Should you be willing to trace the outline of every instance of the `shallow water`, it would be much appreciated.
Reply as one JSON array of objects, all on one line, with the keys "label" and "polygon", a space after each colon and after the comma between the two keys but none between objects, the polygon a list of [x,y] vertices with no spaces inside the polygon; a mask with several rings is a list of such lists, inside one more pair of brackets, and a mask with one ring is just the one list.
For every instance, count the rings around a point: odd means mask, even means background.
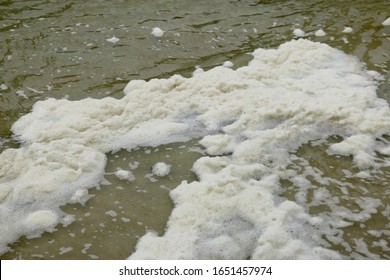
[{"label": "shallow water", "polygon": [[[192,181],[197,178],[190,170],[193,162],[203,154],[201,147],[194,141],[189,142],[172,144],[168,146],[164,145],[157,148],[141,148],[128,152],[123,150],[109,155],[105,178],[109,180],[99,188],[90,190],[91,198],[83,205],[78,203],[67,205],[61,208],[67,213],[76,216],[76,220],[70,225],[66,227],[60,225],[54,233],[45,233],[41,238],[29,239],[23,238],[14,244],[10,252],[5,254],[2,258],[41,259],[124,259],[135,246],[137,240],[148,231],[152,230],[162,234],[173,205],[169,197],[169,190],[173,189],[182,180]],[[152,167],[157,162],[163,162],[172,165],[169,175],[164,177],[155,176],[152,172]],[[119,179],[114,173],[119,169],[128,170],[129,166],[136,180],[132,181]]]},{"label": "shallow water", "polygon": [[[187,77],[199,66],[206,70],[230,60],[236,68],[246,64],[252,58],[249,54],[257,48],[273,48],[294,38],[293,30],[297,28],[304,30],[310,40],[326,43],[358,58],[371,70],[378,71],[384,78],[378,89],[378,96],[390,100],[390,28],[381,24],[388,16],[388,1],[375,1],[375,5],[362,1],[161,1],[125,1],[84,3],[80,1],[36,1],[4,2],[0,3],[0,85],[0,151],[19,145],[10,132],[11,125],[19,118],[29,112],[36,101],[51,97],[76,100],[88,97],[101,98],[108,96],[121,98],[123,89],[129,80],[138,79],[165,78],[177,73]],[[130,152],[121,151],[108,157],[106,177],[111,184],[89,192],[95,196],[83,205],[69,205],[62,208],[67,214],[75,215],[76,221],[67,227],[58,226],[54,233],[46,233],[40,238],[30,239],[22,238],[13,244],[11,251],[1,256],[2,259],[23,258],[82,259],[86,258],[121,259],[130,256],[138,239],[149,229],[162,234],[172,208],[167,189],[172,189],[182,181],[196,179],[190,170],[193,163],[202,153],[187,149],[200,146],[195,142],[175,144],[156,148],[143,148]],[[390,258],[388,239],[389,233],[389,187],[390,171],[387,167],[371,180],[348,178],[348,171],[353,171],[352,160],[325,154],[325,145],[305,145],[297,151],[296,162],[306,160],[311,167],[334,179],[332,186],[313,182],[314,187],[302,193],[288,182],[284,182],[282,195],[303,205],[309,213],[326,213],[333,205],[316,205],[311,199],[319,188],[318,196],[326,191],[341,201],[338,205],[353,212],[361,210],[359,203],[370,204],[363,198],[367,196],[373,201],[380,200],[382,205],[374,208],[370,218],[343,228],[342,240],[327,240],[332,248],[352,258]],[[174,167],[168,178],[160,178],[156,183],[145,177],[157,161],[172,162]],[[125,183],[109,173],[134,161],[142,163],[133,172],[138,181]],[[156,25],[166,32],[162,38],[150,34]],[[326,32],[326,36],[317,36],[313,33],[321,28]],[[352,27],[352,33],[343,33],[344,27]],[[120,40],[115,43],[106,40],[115,37]],[[305,164],[297,164],[296,169],[302,169]]]}]

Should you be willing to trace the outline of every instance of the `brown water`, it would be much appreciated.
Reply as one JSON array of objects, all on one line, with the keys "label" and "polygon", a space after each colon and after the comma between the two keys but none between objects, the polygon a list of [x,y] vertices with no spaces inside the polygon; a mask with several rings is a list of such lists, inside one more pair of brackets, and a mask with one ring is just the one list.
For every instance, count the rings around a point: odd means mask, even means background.
[{"label": "brown water", "polygon": [[[29,112],[35,102],[50,97],[74,100],[90,97],[101,98],[106,96],[121,97],[123,88],[129,80],[171,76],[177,73],[189,77],[197,66],[207,69],[229,60],[237,67],[244,65],[251,59],[250,52],[259,47],[268,48],[277,46],[294,38],[293,29],[299,28],[305,31],[311,40],[323,42],[356,56],[372,70],[378,71],[386,79],[380,84],[378,95],[390,101],[390,27],[384,27],[381,23],[390,16],[389,1],[153,1],[0,1],[0,122],[0,152],[7,148],[19,146],[12,137],[11,126],[19,117]],[[130,152],[121,151],[108,156],[109,162],[106,168],[106,177],[110,184],[91,191],[93,197],[84,205],[68,205],[63,207],[64,211],[75,216],[75,222],[67,227],[58,226],[58,230],[35,239],[22,238],[12,246],[9,252],[1,256],[2,259],[22,258],[27,259],[122,259],[130,255],[138,239],[149,229],[162,234],[172,206],[168,192],[182,181],[196,179],[190,170],[193,163],[202,153],[199,145],[194,141],[154,148],[143,148]],[[346,193],[338,184],[326,186],[331,195],[339,198],[343,207],[357,210],[367,192],[372,198],[381,200],[383,204],[371,218],[344,229],[344,244],[329,243],[331,247],[353,258],[390,258],[389,244],[378,244],[378,238],[389,240],[390,223],[387,208],[390,203],[389,183],[390,179],[390,168],[372,180],[351,181],[343,170],[353,169],[351,160],[326,155],[326,146],[305,145],[297,153],[297,162],[304,160],[339,182],[345,181],[359,187]],[[315,188],[308,191],[303,200],[290,183],[286,182],[284,196],[307,205],[308,212],[328,212],[327,205],[310,205]],[[158,161],[164,161],[174,166],[168,177],[160,178],[155,183],[150,176],[151,166]],[[133,171],[137,181],[125,182],[112,174],[118,168],[128,166],[136,161],[140,163]],[[156,25],[166,32],[160,39],[149,34]],[[358,244],[362,238],[369,246],[370,255]],[[328,35],[321,37],[312,34],[322,28]],[[342,33],[344,27],[352,27],[352,33]],[[114,37],[120,39],[116,44],[106,40]],[[317,182],[317,188],[326,188]],[[369,234],[370,230],[382,234]]]}]

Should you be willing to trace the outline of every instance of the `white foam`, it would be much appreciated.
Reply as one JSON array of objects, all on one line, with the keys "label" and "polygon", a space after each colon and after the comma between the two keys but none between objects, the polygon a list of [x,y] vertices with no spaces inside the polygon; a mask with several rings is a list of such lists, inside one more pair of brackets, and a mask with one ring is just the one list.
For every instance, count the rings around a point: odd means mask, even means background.
[{"label": "white foam", "polygon": [[154,27],[152,30],[151,34],[156,37],[162,37],[164,35],[165,31],[164,32],[161,28],[157,27]]},{"label": "white foam", "polygon": [[87,254],[87,250],[91,248],[92,246],[92,244],[90,243],[86,243],[85,242],[84,247],[81,251],[83,254]]},{"label": "white foam", "polygon": [[229,68],[233,68],[234,64],[230,61],[225,61],[223,64],[223,66]]},{"label": "white foam", "polygon": [[137,161],[133,161],[135,162],[129,163],[129,166],[132,171],[133,170],[138,168],[140,164],[141,163]]},{"label": "white foam", "polygon": [[4,91],[8,89],[8,86],[5,84],[1,84],[0,86],[0,90]]},{"label": "white foam", "polygon": [[328,35],[325,33],[327,32],[325,32],[321,29],[318,30],[314,32],[315,36],[320,37]]},{"label": "white foam", "polygon": [[167,176],[170,173],[171,165],[167,164],[163,162],[159,162],[154,165],[153,164],[152,173],[155,175],[161,177]]},{"label": "white foam", "polygon": [[26,99],[28,98],[28,97],[23,90],[17,90],[16,93],[17,95]]},{"label": "white foam", "polygon": [[30,87],[26,87],[26,88],[34,93],[43,94],[44,92],[45,91],[38,90]]},{"label": "white foam", "polygon": [[116,44],[118,42],[119,42],[120,39],[114,36],[105,40],[111,43]]},{"label": "white foam", "polygon": [[345,27],[342,32],[345,33],[352,33],[353,31],[354,30],[350,27]]},{"label": "white foam", "polygon": [[367,134],[361,134],[359,135],[354,135],[349,137],[343,141],[339,143],[331,145],[329,151],[330,153],[334,153],[344,155],[353,155],[354,161],[357,166],[362,169],[366,169],[370,167],[375,166],[375,151],[371,148],[376,145],[374,143],[375,140]]},{"label": "white foam", "polygon": [[120,169],[116,171],[115,174],[119,179],[124,180],[133,181],[135,180],[135,176],[133,174],[130,170],[126,170]]},{"label": "white foam", "polygon": [[150,174],[146,174],[144,177],[148,179],[149,179],[149,181],[153,183],[159,181],[157,179],[152,176],[155,174],[152,173],[148,173]]},{"label": "white foam", "polygon": [[0,156],[0,215],[1,227],[0,252],[7,250],[6,245],[14,241],[21,235],[35,236],[45,231],[51,231],[57,223],[68,224],[69,220],[58,207],[68,202],[85,202],[85,193],[81,190],[96,185],[102,178],[105,162],[105,155],[89,148],[72,143],[66,140],[62,140],[44,144],[34,143],[19,149],[7,149]]},{"label": "white foam", "polygon": [[60,250],[59,255],[62,255],[67,253],[73,250],[73,248],[71,247],[62,247],[58,250]]},{"label": "white foam", "polygon": [[194,76],[198,74],[205,72],[204,71],[201,67],[197,66],[195,70],[192,74],[192,76]]},{"label": "white foam", "polygon": [[88,194],[88,190],[84,189],[79,189],[75,191],[71,198],[71,202],[77,203],[76,202],[82,203],[86,201],[90,198],[90,195]]},{"label": "white foam", "polygon": [[106,211],[105,214],[111,217],[116,217],[118,214],[113,210],[108,210],[110,211]]},{"label": "white foam", "polygon": [[125,217],[121,217],[122,222],[127,223],[131,221],[131,219]]},{"label": "white foam", "polygon": [[306,36],[306,34],[303,30],[296,28],[298,29],[294,29],[293,32],[293,34],[297,37],[302,37]]},{"label": "white foam", "polygon": [[383,20],[382,25],[386,26],[390,26],[390,17],[388,18],[384,21]]},{"label": "white foam", "polygon": [[[390,110],[387,102],[376,97],[376,82],[358,60],[326,45],[301,39],[286,43],[275,49],[257,49],[249,65],[235,70],[220,66],[187,78],[176,75],[168,79],[135,80],[128,83],[123,99],[105,98],[74,101],[49,99],[35,103],[32,111],[14,123],[12,130],[22,143],[22,148],[5,150],[0,156],[1,247],[4,252],[7,244],[30,232],[20,223],[36,211],[52,211],[62,223],[63,215],[58,206],[70,201],[77,189],[86,189],[102,180],[106,158],[104,153],[141,146],[158,145],[202,137],[201,143],[211,156],[204,156],[193,165],[198,181],[182,183],[169,194],[175,205],[163,237],[150,232],[141,238],[132,259],[263,258],[341,258],[339,254],[328,249],[320,236],[341,243],[340,230],[352,221],[365,220],[381,205],[377,200],[362,200],[359,206],[365,208],[359,213],[348,212],[341,207],[332,206],[333,216],[311,216],[295,202],[281,200],[279,193],[281,189],[280,179],[288,179],[297,184],[303,194],[310,182],[302,176],[294,181],[296,173],[288,168],[294,158],[292,153],[303,144],[315,140],[323,144],[330,135],[338,135],[344,139],[341,143],[331,145],[328,153],[352,157],[360,174],[366,176],[381,165],[389,164],[388,160],[375,161],[376,152],[387,151],[388,144],[378,143],[377,138],[390,132]],[[30,223],[37,233],[47,230],[55,222],[54,215],[46,215],[47,222]],[[318,200],[328,200],[336,206],[336,200],[323,189],[315,194]],[[326,182],[319,172],[307,165],[306,173]]]},{"label": "white foam", "polygon": [[28,229],[29,232],[34,232],[41,229],[48,231],[54,227],[58,222],[58,218],[57,214],[53,211],[49,210],[38,210],[27,215],[27,216],[23,221],[24,226]]}]

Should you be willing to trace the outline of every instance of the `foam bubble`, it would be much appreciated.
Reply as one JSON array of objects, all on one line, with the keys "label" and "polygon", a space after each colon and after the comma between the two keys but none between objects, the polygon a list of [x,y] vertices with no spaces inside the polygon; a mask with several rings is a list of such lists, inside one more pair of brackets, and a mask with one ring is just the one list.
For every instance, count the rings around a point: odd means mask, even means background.
[{"label": "foam bubble", "polygon": [[326,36],[326,32],[325,32],[321,29],[318,30],[314,32],[315,36],[319,37]]},{"label": "foam bubble", "polygon": [[302,37],[306,36],[306,34],[303,30],[296,28],[298,29],[294,29],[293,32],[293,34],[297,37]]},{"label": "foam bubble", "polygon": [[225,61],[223,64],[223,66],[229,68],[233,68],[234,64],[230,61]]},{"label": "foam bubble", "polygon": [[26,99],[29,97],[25,94],[24,90],[17,90],[16,93],[17,95]]},{"label": "foam bubble", "polygon": [[154,165],[153,164],[152,173],[155,175],[161,177],[167,176],[170,173],[171,165],[167,164],[163,162],[159,162]]},{"label": "foam bubble", "polygon": [[124,180],[133,181],[135,180],[135,176],[133,174],[130,170],[126,170],[120,169],[116,171],[115,174],[119,179]]},{"label": "foam bubble", "polygon": [[66,254],[67,253],[73,250],[73,248],[71,247],[62,247],[58,250],[60,251],[59,254],[60,255]]},{"label": "foam bubble", "polygon": [[345,27],[342,32],[345,33],[352,33],[353,31],[354,30],[350,27]]},{"label": "foam bubble", "polygon": [[161,28],[157,27],[154,27],[152,30],[151,34],[156,37],[162,37],[164,35],[165,31],[164,32]]},{"label": "foam bubble", "polygon": [[111,217],[116,217],[118,214],[113,210],[108,210],[110,211],[106,211],[105,214]]},{"label": "foam bubble", "polygon": [[129,163],[129,166],[132,171],[133,170],[138,168],[140,164],[141,163],[137,161],[133,161],[135,162]]},{"label": "foam bubble", "polygon": [[119,42],[120,39],[114,36],[105,40],[111,43],[116,44],[118,42]]}]

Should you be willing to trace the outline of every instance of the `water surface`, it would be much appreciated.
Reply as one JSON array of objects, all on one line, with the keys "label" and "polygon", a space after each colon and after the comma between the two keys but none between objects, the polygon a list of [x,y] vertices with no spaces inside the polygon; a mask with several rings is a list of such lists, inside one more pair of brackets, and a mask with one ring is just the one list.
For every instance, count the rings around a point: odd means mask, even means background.
[{"label": "water surface", "polygon": [[[379,84],[378,95],[390,101],[390,28],[381,24],[388,16],[388,1],[259,1],[98,1],[91,3],[82,1],[4,1],[0,3],[0,145],[0,151],[20,145],[12,136],[11,126],[18,119],[30,111],[34,103],[49,97],[77,100],[88,97],[101,98],[108,96],[120,98],[127,81],[137,79],[165,78],[178,74],[189,77],[198,66],[207,70],[228,60],[233,62],[235,68],[245,65],[251,58],[250,53],[258,48],[273,48],[294,38],[293,30],[298,28],[306,32],[306,38],[327,44],[359,58],[370,69],[379,72],[385,79]],[[54,233],[45,233],[42,237],[33,239],[22,238],[11,246],[11,250],[0,258],[47,259],[122,259],[130,255],[138,239],[149,229],[162,234],[173,205],[167,193],[183,180],[196,180],[190,170],[194,161],[202,155],[200,145],[193,141],[159,147],[146,147],[132,152],[122,151],[108,155],[106,177],[110,184],[91,191],[93,197],[84,205],[68,205],[63,207],[64,211],[75,216],[75,222],[67,227],[58,226]],[[356,189],[346,194],[341,188],[317,184],[303,198],[289,182],[285,182],[283,196],[304,205],[310,214],[328,211],[327,205],[312,205],[311,201],[316,189],[327,189],[331,195],[340,199],[340,206],[359,212],[365,196],[381,200],[382,204],[370,219],[345,228],[342,243],[327,240],[332,248],[352,258],[390,258],[389,243],[378,240],[389,240],[389,187],[390,171],[388,167],[372,180],[347,179],[348,171],[353,170],[352,161],[327,155],[324,146],[307,144],[297,151],[297,169],[302,168],[300,161],[305,160],[313,167],[334,178],[336,187],[340,181],[354,184]],[[174,168],[168,178],[160,178],[154,183],[150,176],[152,165],[159,160],[173,164]],[[136,182],[123,182],[112,174],[117,169],[136,162],[141,164],[134,171]],[[166,32],[162,38],[150,34],[156,25]],[[326,32],[326,36],[316,36],[315,32],[321,29]],[[345,27],[352,27],[352,33],[343,32]],[[119,38],[116,43],[110,42],[112,38]]]}]

